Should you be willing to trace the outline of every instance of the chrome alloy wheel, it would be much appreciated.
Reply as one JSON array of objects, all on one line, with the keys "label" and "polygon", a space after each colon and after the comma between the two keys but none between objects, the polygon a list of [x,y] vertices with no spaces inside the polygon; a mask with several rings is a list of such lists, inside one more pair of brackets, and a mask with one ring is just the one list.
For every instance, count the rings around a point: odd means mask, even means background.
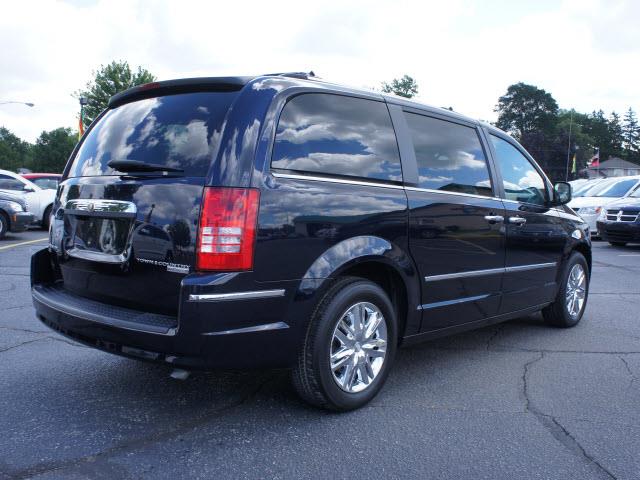
[{"label": "chrome alloy wheel", "polygon": [[349,393],[356,393],[365,390],[379,374],[383,366],[385,360],[388,338],[386,321],[381,311],[374,304],[366,302],[360,302],[348,308],[338,321],[333,333],[330,349],[330,366],[334,380],[341,389]]},{"label": "chrome alloy wheel", "polygon": [[567,280],[566,295],[566,304],[567,310],[570,316],[575,319],[581,311],[585,301],[586,291],[586,274],[582,264],[575,264],[571,269]]}]

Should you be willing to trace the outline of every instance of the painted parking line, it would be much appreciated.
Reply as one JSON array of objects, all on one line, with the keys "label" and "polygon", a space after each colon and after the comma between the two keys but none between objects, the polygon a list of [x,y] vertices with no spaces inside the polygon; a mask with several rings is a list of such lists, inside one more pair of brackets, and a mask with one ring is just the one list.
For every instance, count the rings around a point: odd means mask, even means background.
[{"label": "painted parking line", "polygon": [[11,248],[29,244],[37,243],[45,241],[47,241],[49,237],[45,237],[40,239],[22,242],[17,243],[4,246],[0,246],[0,250],[10,249]]},{"label": "painted parking line", "polygon": [[640,257],[640,254],[618,254],[618,256],[625,257]]}]

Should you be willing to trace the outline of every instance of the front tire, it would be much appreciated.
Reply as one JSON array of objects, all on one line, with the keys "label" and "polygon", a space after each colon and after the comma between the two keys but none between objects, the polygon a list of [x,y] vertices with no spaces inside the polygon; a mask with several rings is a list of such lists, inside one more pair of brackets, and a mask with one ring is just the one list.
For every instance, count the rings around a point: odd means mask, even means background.
[{"label": "front tire", "polygon": [[578,252],[573,252],[566,263],[560,279],[561,283],[557,296],[554,302],[542,310],[543,318],[548,325],[563,328],[569,328],[578,324],[582,317],[587,303],[589,284],[589,270],[587,262],[584,256]]},{"label": "front tire", "polygon": [[293,374],[293,385],[302,399],[315,406],[336,411],[346,411],[361,407],[374,398],[384,384],[394,359],[397,342],[397,322],[394,308],[386,293],[378,285],[367,280],[355,277],[347,277],[337,281],[324,296],[313,313]]},{"label": "front tire", "polygon": [[5,215],[4,213],[0,213],[0,239],[4,238],[9,229],[9,223],[8,219]]},{"label": "front tire", "polygon": [[52,209],[52,205],[49,205],[45,210],[42,220],[41,225],[44,230],[48,230],[49,228],[50,220],[50,216]]}]

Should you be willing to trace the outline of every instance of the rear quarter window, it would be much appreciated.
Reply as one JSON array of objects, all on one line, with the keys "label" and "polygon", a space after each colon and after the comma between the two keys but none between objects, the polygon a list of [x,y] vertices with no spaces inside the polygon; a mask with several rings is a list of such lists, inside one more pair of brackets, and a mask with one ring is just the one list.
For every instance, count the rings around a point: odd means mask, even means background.
[{"label": "rear quarter window", "polygon": [[272,167],[277,169],[389,181],[402,181],[402,175],[399,154],[395,135],[386,104],[381,102],[332,94],[312,93],[296,96],[285,105],[278,124],[272,158]]},{"label": "rear quarter window", "polygon": [[140,100],[109,110],[88,133],[74,159],[69,172],[70,177],[109,175],[117,173],[107,165],[110,160],[134,160],[183,169],[186,176],[205,176],[217,150],[226,113],[236,96],[237,92],[201,92],[170,95]]}]

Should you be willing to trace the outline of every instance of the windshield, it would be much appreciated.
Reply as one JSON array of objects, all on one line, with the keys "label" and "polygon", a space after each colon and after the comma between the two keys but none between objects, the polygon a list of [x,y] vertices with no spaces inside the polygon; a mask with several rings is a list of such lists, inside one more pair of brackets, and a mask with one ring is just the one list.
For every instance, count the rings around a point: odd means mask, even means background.
[{"label": "windshield", "polygon": [[197,93],[178,94],[140,100],[109,110],[88,133],[74,160],[69,173],[69,177],[111,175],[118,175],[117,171],[107,165],[110,160],[133,160],[182,169],[186,176],[205,176],[217,149],[224,119],[237,92],[201,92]]},{"label": "windshield", "polygon": [[628,179],[626,180],[617,181],[611,184],[607,184],[605,188],[594,194],[589,196],[600,197],[622,197],[637,183],[637,179]]}]

